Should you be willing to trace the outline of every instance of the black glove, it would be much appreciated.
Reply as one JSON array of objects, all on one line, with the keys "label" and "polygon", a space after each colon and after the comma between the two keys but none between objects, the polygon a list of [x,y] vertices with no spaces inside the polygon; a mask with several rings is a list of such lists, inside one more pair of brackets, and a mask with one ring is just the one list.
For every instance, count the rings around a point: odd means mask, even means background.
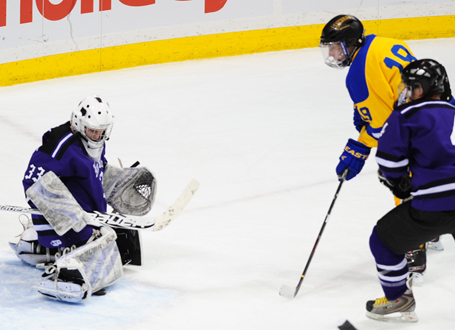
[{"label": "black glove", "polygon": [[394,196],[401,199],[405,199],[411,196],[411,179],[409,175],[410,174],[404,174],[397,182],[397,184],[392,183],[386,179],[381,170],[379,168],[378,173],[378,177],[380,182],[391,190]]}]

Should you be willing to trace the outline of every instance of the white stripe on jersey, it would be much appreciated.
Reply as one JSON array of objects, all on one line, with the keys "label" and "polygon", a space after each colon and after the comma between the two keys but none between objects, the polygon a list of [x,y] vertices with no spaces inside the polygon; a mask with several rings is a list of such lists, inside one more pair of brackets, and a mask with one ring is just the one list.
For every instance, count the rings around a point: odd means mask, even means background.
[{"label": "white stripe on jersey", "polygon": [[446,184],[430,188],[424,189],[420,189],[415,192],[412,192],[411,195],[416,196],[425,195],[430,194],[443,192],[448,191],[455,190],[455,183],[448,183],[450,184]]},{"label": "white stripe on jersey", "polygon": [[453,107],[455,107],[455,106],[445,101],[435,100],[431,101],[428,101],[416,104],[417,105],[410,106],[401,111],[401,114],[404,114],[409,111],[416,108],[424,107],[428,105],[435,104],[446,105]]},{"label": "white stripe on jersey", "polygon": [[386,160],[377,156],[376,157],[376,162],[380,165],[387,168],[397,168],[407,166],[409,163],[409,159],[405,159],[398,162],[390,161],[391,160]]},{"label": "white stripe on jersey", "polygon": [[56,158],[55,157],[63,144],[70,138],[71,138],[72,135],[73,137],[73,133],[68,133],[68,135],[63,138],[59,143],[57,147],[54,151],[52,155],[52,158]]}]

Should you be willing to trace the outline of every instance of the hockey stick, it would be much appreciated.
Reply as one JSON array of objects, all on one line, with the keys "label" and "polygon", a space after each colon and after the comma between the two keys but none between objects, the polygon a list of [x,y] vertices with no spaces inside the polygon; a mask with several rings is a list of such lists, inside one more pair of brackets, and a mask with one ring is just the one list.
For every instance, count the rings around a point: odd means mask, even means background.
[{"label": "hockey stick", "polygon": [[[175,202],[162,214],[156,217],[150,218],[138,217],[112,213],[92,212],[86,212],[91,215],[93,222],[106,225],[117,228],[123,228],[137,230],[148,229],[153,227],[154,231],[162,230],[172,222],[188,204],[201,184],[195,179],[192,179]],[[5,211],[32,214],[43,215],[38,209],[27,208],[16,206],[0,205],[0,211]]]},{"label": "hockey stick", "polygon": [[297,294],[304,279],[316,249],[331,213],[332,209],[334,205],[341,188],[344,182],[348,171],[346,169],[343,173],[339,184],[334,197],[332,201],[317,238],[312,250],[309,258],[303,272],[297,285],[295,288],[285,285],[282,286],[279,293],[282,296],[289,298],[294,298]]}]

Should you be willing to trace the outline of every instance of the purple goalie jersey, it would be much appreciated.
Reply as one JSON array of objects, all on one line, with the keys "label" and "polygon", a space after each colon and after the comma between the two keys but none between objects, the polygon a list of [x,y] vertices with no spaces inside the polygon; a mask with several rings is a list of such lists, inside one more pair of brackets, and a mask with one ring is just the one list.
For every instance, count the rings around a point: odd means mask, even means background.
[{"label": "purple goalie jersey", "polygon": [[411,175],[411,194],[414,198],[411,202],[412,207],[425,211],[442,211],[455,210],[455,106],[443,101],[419,100],[401,106],[394,110],[384,125],[383,133],[378,142],[376,161],[387,179],[393,183],[409,171]]},{"label": "purple goalie jersey", "polygon": [[[23,180],[24,192],[47,172],[52,171],[59,177],[83,209],[87,211],[97,211],[106,212],[107,205],[102,184],[104,169],[106,162],[103,151],[100,161],[95,161],[88,156],[78,137],[72,133],[69,122],[54,128],[44,134],[42,146],[33,153]],[[92,227],[88,226],[78,233],[72,230],[62,236],[58,236],[43,216],[31,216],[38,235],[39,244],[49,248],[56,247],[66,247],[79,244],[86,241],[92,235]]]}]

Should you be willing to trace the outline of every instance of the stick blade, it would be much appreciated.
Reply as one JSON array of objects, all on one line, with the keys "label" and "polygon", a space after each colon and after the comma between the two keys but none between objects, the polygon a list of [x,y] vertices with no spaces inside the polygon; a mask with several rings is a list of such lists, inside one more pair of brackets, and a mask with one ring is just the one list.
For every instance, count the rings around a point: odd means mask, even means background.
[{"label": "stick blade", "polygon": [[285,285],[283,285],[280,290],[279,293],[281,296],[291,299],[295,297],[296,295],[296,288],[293,288],[289,286]]}]

